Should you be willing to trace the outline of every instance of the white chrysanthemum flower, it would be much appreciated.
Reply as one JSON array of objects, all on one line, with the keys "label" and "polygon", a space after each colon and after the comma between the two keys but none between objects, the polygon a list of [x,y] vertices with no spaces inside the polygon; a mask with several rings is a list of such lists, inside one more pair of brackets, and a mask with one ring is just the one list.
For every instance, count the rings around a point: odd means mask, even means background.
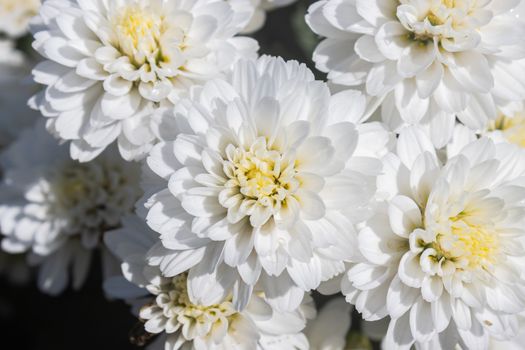
[{"label": "white chrysanthemum flower", "polygon": [[352,308],[342,297],[337,297],[329,302],[321,308],[314,320],[309,321],[307,327],[304,331],[308,339],[311,350],[342,350],[346,349],[346,338],[351,326],[351,316]]},{"label": "white chrysanthemum flower", "polygon": [[298,0],[227,0],[232,6],[235,11],[241,11],[246,13],[248,8],[250,14],[246,23],[243,33],[251,33],[260,29],[264,26],[266,19],[266,12],[275,9],[287,6]]},{"label": "white chrysanthemum flower", "polygon": [[240,57],[255,56],[258,44],[252,39],[233,36],[242,29],[242,16],[236,15],[229,4],[221,0],[140,0],[82,1],[55,0],[44,2],[40,12],[41,25],[36,25],[34,48],[48,59],[36,67],[33,72],[36,81],[48,87],[35,98],[35,103],[49,120],[48,129],[63,140],[71,140],[71,156],[81,161],[91,160],[115,140],[118,144],[121,154],[127,160],[142,158],[155,142],[152,126],[151,114],[160,105],[168,105],[176,102],[193,86],[221,75]]},{"label": "white chrysanthemum flower", "polygon": [[32,83],[30,77],[31,61],[20,51],[16,50],[13,42],[6,40],[0,40],[0,149],[7,146],[16,139],[16,138],[23,129],[33,124],[39,114],[27,107],[27,100],[36,92],[36,84]]},{"label": "white chrysanthemum flower", "polygon": [[160,266],[165,275],[174,276],[189,270],[190,288],[197,300],[207,300],[200,284],[221,284],[227,291],[234,288],[234,302],[242,307],[257,281],[262,283],[266,298],[278,309],[293,309],[299,304],[305,291],[317,288],[321,282],[342,271],[345,260],[352,258],[354,229],[351,220],[368,212],[368,204],[375,191],[375,176],[382,168],[377,158],[385,149],[391,137],[379,123],[354,126],[363,116],[366,100],[359,92],[349,91],[331,97],[326,83],[315,81],[311,71],[296,62],[262,56],[257,62],[240,61],[227,81],[216,80],[208,83],[200,90],[193,90],[191,98],[182,102],[172,111],[165,112],[159,131],[164,139],[175,139],[156,145],[147,160],[150,169],[164,180],[160,185],[145,186],[145,192],[157,192],[148,202],[149,211],[147,218],[149,226],[160,234],[163,246],[151,253],[150,263]]},{"label": "white chrysanthemum flower", "polygon": [[398,131],[404,124],[428,124],[432,133],[432,139],[436,147],[443,147],[451,136],[456,116],[466,125],[475,130],[484,128],[488,121],[496,118],[497,106],[525,98],[525,85],[521,79],[525,74],[525,43],[522,39],[525,34],[525,22],[519,20],[515,14],[519,0],[500,1],[480,0],[329,0],[317,2],[310,7],[307,21],[315,32],[327,38],[316,49],[313,57],[319,70],[327,73],[330,81],[336,84],[363,88],[370,95],[384,100],[382,107],[383,119]]},{"label": "white chrysanthemum flower", "polygon": [[490,123],[484,134],[495,140],[495,142],[505,142],[515,144],[525,149],[525,103],[518,103],[511,107],[513,108],[508,108],[507,111],[499,113],[498,118]]},{"label": "white chrysanthemum flower", "polygon": [[105,242],[112,252],[122,260],[122,271],[126,279],[117,277],[106,281],[105,288],[108,294],[126,299],[134,306],[143,322],[143,332],[134,338],[135,343],[146,343],[147,339],[159,335],[159,339],[147,349],[216,349],[303,350],[308,349],[308,342],[301,332],[305,326],[307,319],[315,317],[315,308],[310,297],[306,297],[300,308],[292,312],[282,313],[273,310],[264,300],[261,293],[255,293],[244,311],[239,311],[234,307],[231,296],[224,297],[211,286],[204,286],[210,295],[210,304],[203,305],[192,303],[187,285],[187,274],[183,273],[174,277],[163,277],[158,267],[149,267],[146,261],[147,252],[158,242],[158,234],[150,230],[141,219],[135,216],[127,216],[123,222],[123,228],[109,233],[105,236]]},{"label": "white chrysanthemum flower", "polygon": [[420,346],[428,346],[428,341],[435,341],[434,350],[439,342],[443,349],[452,349],[457,342],[466,349],[487,349],[489,336],[499,339],[508,339],[517,332],[517,315],[525,309],[525,281],[521,272],[525,262],[525,176],[525,152],[517,146],[506,143],[495,144],[487,137],[476,140],[454,153],[451,147],[445,164],[441,163],[428,136],[415,126],[400,133],[396,154],[385,156],[385,173],[379,177],[378,188],[385,201],[377,207],[375,214],[365,224],[358,237],[359,248],[364,260],[350,268],[342,282],[342,289],[347,298],[367,320],[377,320],[389,315],[392,319],[385,341],[386,348],[409,349],[415,341]]},{"label": "white chrysanthemum flower", "polygon": [[122,215],[132,211],[136,200],[140,196],[139,179],[140,170],[138,164],[124,162],[115,150],[109,150],[96,160],[88,163],[79,163],[71,160],[66,147],[59,145],[46,131],[43,124],[38,122],[36,126],[26,131],[2,155],[1,160],[4,171],[4,179],[1,187],[2,195],[0,202],[0,228],[5,237],[2,241],[2,248],[9,253],[29,252],[28,260],[30,264],[41,265],[39,273],[39,287],[44,291],[54,295],[60,292],[67,286],[70,267],[73,273],[73,287],[80,288],[87,274],[92,249],[98,246],[103,232],[119,226]]},{"label": "white chrysanthemum flower", "polygon": [[9,36],[14,38],[22,36],[28,33],[28,28],[31,18],[37,14],[40,7],[41,1],[39,0],[0,0],[0,33],[5,33]]}]

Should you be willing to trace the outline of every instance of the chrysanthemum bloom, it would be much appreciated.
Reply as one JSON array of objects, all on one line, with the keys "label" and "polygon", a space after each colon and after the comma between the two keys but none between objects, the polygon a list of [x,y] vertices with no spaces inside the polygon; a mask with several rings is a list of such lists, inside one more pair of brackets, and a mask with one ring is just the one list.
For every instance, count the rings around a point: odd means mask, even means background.
[{"label": "chrysanthemum bloom", "polygon": [[66,146],[59,146],[56,140],[46,131],[43,122],[24,132],[1,156],[4,178],[1,186],[0,211],[0,230],[6,236],[2,241],[2,247],[6,252],[15,253],[28,252],[29,264],[40,265],[38,286],[45,292],[52,294],[58,294],[68,285],[69,270],[73,271],[73,288],[80,288],[87,274],[92,250],[98,246],[102,232],[119,226],[122,215],[132,211],[135,203],[141,192],[138,184],[140,171],[138,164],[124,162],[115,149],[109,150],[96,160],[89,163],[79,163],[70,159]]},{"label": "chrysanthemum bloom", "polygon": [[261,293],[254,294],[248,306],[242,311],[236,310],[229,295],[225,297],[211,286],[202,285],[210,295],[211,304],[203,305],[192,303],[187,285],[187,273],[168,278],[162,275],[158,267],[150,267],[146,261],[147,252],[158,243],[158,234],[150,230],[141,219],[135,216],[129,216],[124,219],[123,228],[109,233],[105,236],[105,242],[112,252],[122,260],[122,271],[125,277],[115,277],[106,281],[105,288],[108,294],[128,300],[134,307],[144,324],[139,326],[134,339],[136,343],[146,343],[154,337],[159,337],[147,349],[193,349],[197,350],[218,349],[301,350],[308,350],[308,342],[302,331],[308,319],[315,317],[315,307],[310,297],[305,297],[302,306],[293,312],[281,313],[274,310],[264,301]]},{"label": "chrysanthemum bloom", "polygon": [[40,6],[41,0],[0,0],[0,33],[4,33],[13,38],[19,37],[28,33],[28,28],[31,18],[37,14]]},{"label": "chrysanthemum bloom", "polygon": [[227,2],[220,0],[151,0],[81,1],[54,0],[45,2],[40,11],[40,25],[35,26],[34,48],[47,59],[33,70],[35,81],[48,86],[35,99],[35,103],[49,120],[47,128],[62,140],[71,140],[71,154],[74,159],[88,162],[116,140],[122,156],[128,160],[142,158],[156,140],[151,130],[151,114],[158,106],[174,103],[193,86],[221,75],[240,57],[256,55],[257,43],[251,39],[233,36],[242,29],[242,16],[236,15]]},{"label": "chrysanthemum bloom", "polygon": [[496,119],[496,106],[525,98],[525,84],[521,78],[525,75],[525,22],[519,20],[515,14],[519,0],[502,1],[448,0],[328,0],[317,2],[310,7],[307,20],[312,30],[327,38],[315,49],[314,58],[318,69],[328,73],[328,78],[335,84],[362,88],[369,95],[385,100],[382,106],[383,119],[398,131],[404,124],[422,124],[430,126],[432,140],[437,147],[444,146],[452,134],[456,115],[462,123],[475,130],[483,129],[489,120]]},{"label": "chrysanthemum bloom", "polygon": [[485,134],[497,142],[508,142],[519,146],[525,149],[525,103],[517,103],[503,111],[500,112],[497,119],[493,121],[491,121],[485,131]]},{"label": "chrysanthemum bloom", "polygon": [[452,349],[457,342],[465,349],[487,349],[489,336],[495,339],[507,339],[515,335],[518,327],[517,315],[525,309],[525,282],[522,271],[525,261],[524,239],[525,235],[525,152],[514,144],[496,143],[486,137],[471,142],[454,153],[451,148],[445,164],[441,163],[428,136],[415,126],[401,132],[397,148],[397,155],[391,154],[385,158],[385,172],[378,180],[378,191],[385,199],[359,233],[358,242],[363,261],[351,267],[342,282],[342,289],[348,301],[354,304],[366,320],[377,320],[389,315],[392,319],[385,340],[386,348],[409,349],[415,341],[420,347],[433,341],[431,349],[439,345],[444,349]]},{"label": "chrysanthemum bloom", "polygon": [[240,61],[227,81],[213,80],[199,90],[194,90],[190,99],[182,102],[171,112],[166,112],[159,131],[166,141],[155,146],[147,160],[150,169],[162,178],[162,184],[144,187],[145,192],[157,192],[148,202],[149,211],[147,218],[149,226],[160,234],[163,248],[150,254],[150,264],[159,265],[165,276],[175,276],[189,269],[189,283],[195,297],[205,303],[206,297],[201,285],[220,284],[234,290],[234,301],[239,308],[246,304],[254,285],[260,280],[268,301],[279,310],[295,309],[305,293],[344,269],[343,261],[352,258],[354,250],[352,218],[364,215],[375,190],[375,176],[382,168],[374,153],[385,149],[390,136],[379,124],[353,125],[363,117],[365,98],[358,92],[350,91],[331,97],[326,84],[315,80],[312,73],[303,65],[265,56],[256,61]]},{"label": "chrysanthemum bloom", "polygon": [[260,29],[264,26],[266,19],[266,12],[275,9],[287,6],[293,3],[298,0],[227,0],[232,6],[236,11],[240,10],[246,13],[245,8],[250,8],[251,9],[249,18],[243,31],[243,33],[249,33],[254,32]]},{"label": "chrysanthemum bloom", "polygon": [[31,61],[20,51],[16,50],[14,42],[7,40],[0,40],[0,149],[4,148],[14,141],[21,131],[25,128],[33,124],[38,117],[38,113],[30,109],[27,105],[27,101],[36,91],[36,85],[30,80]]}]

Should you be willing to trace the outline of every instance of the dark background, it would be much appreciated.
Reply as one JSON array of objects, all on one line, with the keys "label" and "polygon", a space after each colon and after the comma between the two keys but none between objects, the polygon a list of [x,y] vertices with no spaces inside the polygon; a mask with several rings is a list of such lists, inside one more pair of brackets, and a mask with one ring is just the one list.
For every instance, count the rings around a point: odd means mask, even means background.
[{"label": "dark background", "polygon": [[[94,263],[87,282],[81,291],[68,290],[59,297],[50,297],[39,292],[33,281],[24,286],[14,286],[4,277],[0,276],[0,349],[35,350],[102,350],[109,349],[116,350],[139,349],[129,344],[128,334],[137,321],[131,314],[127,305],[120,301],[108,301],[102,291],[102,280],[99,263]],[[281,56],[286,59],[294,59],[307,64],[314,72],[318,79],[323,79],[323,74],[316,72],[310,57],[318,39],[308,28],[304,22],[304,16],[310,0],[299,0],[295,5],[269,12],[265,27],[254,35],[261,45],[260,53]],[[354,315],[353,329],[359,327],[359,317]],[[326,300],[316,295],[316,300],[320,305]],[[26,39],[22,44],[25,48],[30,39]]]}]

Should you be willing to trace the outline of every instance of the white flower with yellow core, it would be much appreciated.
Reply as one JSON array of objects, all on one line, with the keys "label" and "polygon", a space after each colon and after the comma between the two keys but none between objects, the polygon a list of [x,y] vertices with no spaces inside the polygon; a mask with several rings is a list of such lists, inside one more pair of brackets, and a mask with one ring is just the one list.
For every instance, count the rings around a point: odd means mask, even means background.
[{"label": "white flower with yellow core", "polygon": [[163,276],[158,268],[149,266],[146,261],[147,252],[158,243],[158,234],[150,230],[141,219],[135,216],[128,216],[124,221],[124,228],[108,233],[105,237],[106,244],[116,256],[122,260],[122,270],[125,278],[115,277],[106,281],[105,288],[110,295],[127,299],[132,304],[138,307],[138,315],[145,324],[138,326],[144,330],[135,340],[143,345],[154,337],[158,338],[147,349],[190,349],[201,350],[210,349],[281,350],[308,350],[308,341],[302,332],[308,319],[315,317],[315,307],[311,298],[306,296],[301,306],[294,311],[283,313],[273,310],[264,300],[262,292],[255,292],[245,310],[239,311],[234,307],[231,296],[225,297],[210,286],[205,287],[210,296],[210,304],[197,304],[191,301],[187,273],[168,278]]},{"label": "white flower with yellow core", "polygon": [[342,281],[342,290],[346,297],[367,320],[373,321],[388,316],[392,318],[385,341],[386,348],[410,349],[413,344],[435,348],[452,349],[457,342],[465,349],[486,349],[490,337],[497,339],[509,339],[517,333],[517,315],[525,309],[525,280],[521,271],[525,260],[525,152],[515,145],[507,143],[495,143],[487,137],[475,140],[454,152],[452,146],[444,165],[439,159],[427,134],[415,126],[401,131],[396,153],[384,157],[385,173],[378,179],[378,193],[382,194],[384,202],[378,206],[373,217],[366,221],[358,236],[359,248],[363,258],[361,262],[351,266]]},{"label": "white flower with yellow core", "polygon": [[70,270],[73,276],[73,286],[76,290],[81,287],[89,270],[92,251],[99,246],[102,234],[107,230],[119,226],[122,215],[132,212],[137,199],[141,194],[139,186],[140,168],[138,164],[123,161],[115,149],[108,150],[95,161],[87,163],[79,163],[70,159],[67,148],[61,145],[46,131],[42,121],[26,131],[2,154],[1,161],[4,177],[1,187],[0,210],[0,230],[6,236],[2,241],[2,249],[13,254],[28,252],[28,260],[30,264],[39,266],[39,286],[42,291],[53,295],[62,292],[68,285]]},{"label": "white flower with yellow core", "polygon": [[238,58],[255,56],[258,44],[250,38],[233,38],[243,27],[242,15],[235,14],[229,4],[221,0],[119,0],[111,1],[77,0],[73,1],[53,0],[43,4],[35,30],[33,47],[48,60],[36,66],[33,72],[36,82],[48,86],[32,101],[48,119],[48,129],[62,140],[71,140],[71,154],[74,159],[90,161],[111,144],[117,142],[122,156],[128,160],[142,158],[157,140],[153,132],[154,124],[151,115],[159,106],[173,105],[193,87],[224,74]]},{"label": "white flower with yellow core", "polygon": [[380,154],[386,153],[391,135],[378,123],[359,125],[365,113],[365,97],[356,91],[347,91],[332,97],[326,84],[315,80],[311,71],[297,62],[264,56],[255,61],[239,61],[226,81],[214,80],[193,91],[189,99],[163,114],[159,132],[165,141],[155,146],[147,160],[148,167],[161,181],[144,187],[145,193],[155,193],[146,204],[148,209],[147,221],[150,227],[161,235],[162,249],[150,253],[149,263],[159,266],[166,276],[174,276],[189,270],[189,283],[196,301],[208,299],[203,285],[217,285],[233,295],[233,303],[241,309],[248,301],[252,290],[259,281],[267,299],[276,309],[289,310],[298,306],[305,292],[317,288],[319,284],[344,270],[344,262],[353,256],[354,219],[361,219],[369,210],[369,203],[375,191],[375,177],[381,171]]},{"label": "white flower with yellow core", "polygon": [[456,117],[464,124],[474,130],[483,129],[490,120],[496,119],[498,106],[525,98],[525,85],[520,78],[525,75],[525,44],[522,39],[525,34],[525,23],[516,16],[519,0],[502,1],[490,0],[325,0],[312,4],[306,19],[312,30],[326,38],[314,51],[314,60],[318,69],[327,73],[329,80],[335,84],[361,88],[370,96],[383,101],[381,113],[384,121],[397,131],[406,125],[422,124],[430,127],[432,141],[436,147],[442,148],[452,136]]},{"label": "white flower with yellow core", "polygon": [[13,38],[19,37],[28,33],[29,21],[37,14],[41,4],[41,0],[0,0],[0,33],[2,32]]},{"label": "white flower with yellow core", "polygon": [[514,144],[520,146],[521,148],[525,148],[525,103],[515,103],[501,111],[497,119],[491,122],[484,132],[488,136],[495,140],[495,142],[505,142]]}]

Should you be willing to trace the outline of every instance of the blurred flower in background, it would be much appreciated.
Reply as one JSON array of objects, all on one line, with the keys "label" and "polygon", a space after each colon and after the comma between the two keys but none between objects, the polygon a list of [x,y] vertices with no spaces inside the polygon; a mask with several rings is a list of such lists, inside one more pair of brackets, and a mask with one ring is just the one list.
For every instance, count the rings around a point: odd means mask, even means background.
[{"label": "blurred flower in background", "polygon": [[17,38],[27,34],[30,20],[37,14],[41,4],[41,0],[0,0],[0,33],[4,33],[13,38]]},{"label": "blurred flower in background", "polygon": [[73,286],[76,290],[82,286],[90,267],[91,252],[100,245],[102,234],[106,231],[119,226],[122,215],[132,212],[136,200],[141,194],[138,184],[140,175],[138,164],[124,162],[119,156],[115,149],[110,149],[94,161],[87,163],[79,163],[71,159],[66,145],[61,145],[45,130],[43,119],[33,127],[23,132],[19,139],[3,152],[0,158],[4,175],[1,185],[0,228],[5,237],[2,242],[2,247],[5,251],[16,254],[28,252],[28,260],[30,264],[39,266],[39,286],[42,291],[54,295],[62,292],[68,285],[70,268],[72,275]]}]

